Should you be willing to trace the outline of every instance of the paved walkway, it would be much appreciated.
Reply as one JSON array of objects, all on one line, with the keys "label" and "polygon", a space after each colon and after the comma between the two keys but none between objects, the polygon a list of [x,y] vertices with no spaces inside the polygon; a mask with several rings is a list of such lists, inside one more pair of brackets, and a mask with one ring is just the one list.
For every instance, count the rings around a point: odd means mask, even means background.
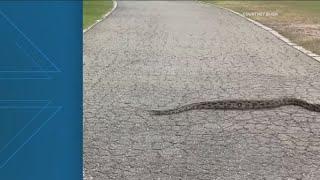
[{"label": "paved walkway", "polygon": [[272,110],[246,111],[192,111],[176,115],[154,117],[146,113],[143,109],[163,108],[191,102],[237,98],[246,99],[269,98],[293,95],[309,101],[320,103],[320,63],[304,55],[248,21],[229,12],[210,6],[191,1],[173,1],[169,2],[159,1],[118,1],[118,7],[112,15],[84,35],[84,81],[85,91],[84,155],[85,175],[86,179],[102,180],[111,179],[145,180],[156,179],[269,179],[320,179],[320,114],[295,107],[283,107]]}]

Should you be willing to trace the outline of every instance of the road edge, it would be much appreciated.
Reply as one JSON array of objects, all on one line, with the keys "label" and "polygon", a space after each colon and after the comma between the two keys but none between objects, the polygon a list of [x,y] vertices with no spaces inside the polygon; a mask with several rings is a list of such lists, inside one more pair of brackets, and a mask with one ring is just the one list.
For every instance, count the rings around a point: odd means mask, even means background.
[{"label": "road edge", "polygon": [[83,30],[83,34],[90,30],[91,29],[106,18],[110,15],[111,15],[113,11],[117,8],[117,2],[116,0],[112,0],[113,2],[113,8],[104,15],[103,15],[101,19],[96,20],[96,21],[95,23],[91,25],[87,28]]},{"label": "road edge", "polygon": [[272,34],[277,38],[284,42],[288,45],[296,49],[306,55],[320,63],[320,55],[317,54],[310,51],[306,49],[301,46],[297,45],[297,44],[292,42],[287,38],[283,36],[272,28],[268,27],[257,21],[251,19],[247,17],[242,14],[227,8],[215,5],[215,4],[208,3],[201,1],[197,0],[199,3],[212,6],[228,11],[241,17],[252,23],[261,28],[267,31]]}]

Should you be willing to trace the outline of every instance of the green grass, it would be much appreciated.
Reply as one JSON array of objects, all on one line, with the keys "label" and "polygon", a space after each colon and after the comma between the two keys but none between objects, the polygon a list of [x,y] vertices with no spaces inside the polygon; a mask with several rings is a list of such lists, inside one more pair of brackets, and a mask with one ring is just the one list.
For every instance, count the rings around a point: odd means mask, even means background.
[{"label": "green grass", "polygon": [[274,29],[287,38],[313,52],[320,54],[320,1],[205,1],[207,2],[216,4],[216,5],[228,8],[243,14],[253,12],[275,12],[278,14],[275,16],[250,16],[249,18],[256,20],[260,22],[265,25]]},{"label": "green grass", "polygon": [[107,13],[107,11],[111,10],[113,6],[113,2],[110,0],[96,0],[98,1],[92,0],[84,0],[83,3],[83,27],[84,29],[88,27],[93,24],[96,20],[100,19],[103,15]]}]

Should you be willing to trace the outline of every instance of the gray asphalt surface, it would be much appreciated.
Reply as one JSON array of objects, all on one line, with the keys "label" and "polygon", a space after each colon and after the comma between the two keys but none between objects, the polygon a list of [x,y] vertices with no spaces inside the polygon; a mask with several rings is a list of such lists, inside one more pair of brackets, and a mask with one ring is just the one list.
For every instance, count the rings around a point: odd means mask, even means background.
[{"label": "gray asphalt surface", "polygon": [[229,111],[199,110],[168,116],[151,116],[143,110],[171,107],[182,104],[201,101],[239,98],[244,99],[274,98],[291,95],[312,102],[320,103],[320,63],[295,50],[264,30],[240,17],[221,9],[191,1],[156,2],[138,1],[120,1],[113,14],[84,35],[84,41],[84,99],[84,154],[85,178],[94,180],[119,179],[137,180],[164,179],[264,179],[269,180],[292,179],[320,179],[320,114],[297,107],[283,107],[271,110]]}]

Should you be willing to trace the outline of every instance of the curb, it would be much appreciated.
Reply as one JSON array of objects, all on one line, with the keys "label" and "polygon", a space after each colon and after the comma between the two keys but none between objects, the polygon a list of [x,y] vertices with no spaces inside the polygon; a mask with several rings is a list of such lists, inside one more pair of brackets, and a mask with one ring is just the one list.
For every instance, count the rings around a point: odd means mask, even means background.
[{"label": "curb", "polygon": [[101,19],[97,20],[96,21],[95,23],[91,25],[87,28],[83,30],[83,34],[90,30],[91,29],[106,18],[117,8],[117,2],[116,0],[112,0],[113,2],[113,8],[104,15],[103,16]]},{"label": "curb", "polygon": [[284,42],[288,45],[296,49],[306,55],[310,57],[318,62],[320,62],[320,55],[314,53],[292,42],[288,39],[280,34],[276,31],[260,23],[245,16],[244,15],[230,9],[223,7],[217,6],[217,5],[200,1],[197,2],[207,5],[214,6],[221,9],[228,11],[241,17],[246,19],[246,20],[251,22],[261,28],[269,32],[275,36],[277,38]]}]

